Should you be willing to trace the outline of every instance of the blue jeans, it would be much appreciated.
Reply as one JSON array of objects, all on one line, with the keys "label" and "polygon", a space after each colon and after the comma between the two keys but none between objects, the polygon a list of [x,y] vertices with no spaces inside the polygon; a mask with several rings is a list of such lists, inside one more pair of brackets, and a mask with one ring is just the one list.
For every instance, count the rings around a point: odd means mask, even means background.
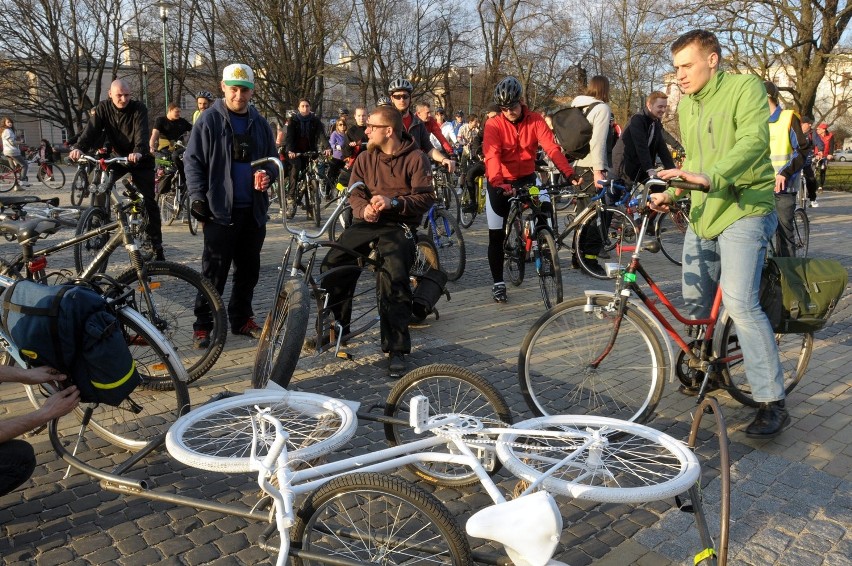
[{"label": "blue jeans", "polygon": [[769,322],[759,304],[759,287],[762,269],[770,238],[774,237],[778,222],[775,211],[762,217],[746,217],[731,224],[715,240],[700,239],[690,228],[686,231],[683,252],[682,290],[688,313],[695,318],[708,318],[718,283],[722,288],[722,303],[735,324],[742,351],[746,377],[751,387],[754,400],[758,402],[769,402],[784,399],[784,377],[777,344]]}]

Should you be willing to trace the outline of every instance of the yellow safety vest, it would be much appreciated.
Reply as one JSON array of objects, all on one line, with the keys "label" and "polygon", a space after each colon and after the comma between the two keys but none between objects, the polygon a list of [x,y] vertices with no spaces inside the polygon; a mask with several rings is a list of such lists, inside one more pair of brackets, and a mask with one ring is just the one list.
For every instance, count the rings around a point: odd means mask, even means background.
[{"label": "yellow safety vest", "polygon": [[789,162],[793,152],[793,149],[790,137],[790,130],[793,116],[799,116],[792,110],[782,110],[777,121],[769,123],[770,144],[770,157],[772,165],[776,173],[785,165]]}]

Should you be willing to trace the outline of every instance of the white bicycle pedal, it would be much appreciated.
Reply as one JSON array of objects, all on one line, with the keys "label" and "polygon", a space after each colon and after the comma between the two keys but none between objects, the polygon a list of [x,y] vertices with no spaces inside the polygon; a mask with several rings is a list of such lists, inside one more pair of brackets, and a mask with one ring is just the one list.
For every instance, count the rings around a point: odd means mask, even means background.
[{"label": "white bicycle pedal", "polygon": [[409,423],[418,434],[424,431],[429,418],[429,401],[427,397],[422,395],[417,395],[410,400],[410,419]]}]

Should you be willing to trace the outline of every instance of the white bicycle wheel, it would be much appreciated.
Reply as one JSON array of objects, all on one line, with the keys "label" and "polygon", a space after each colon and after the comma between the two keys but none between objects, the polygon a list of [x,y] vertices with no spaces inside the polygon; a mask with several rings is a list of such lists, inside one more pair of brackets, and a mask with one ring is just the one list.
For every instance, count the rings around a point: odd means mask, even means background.
[{"label": "white bicycle wheel", "polygon": [[[498,457],[515,476],[532,483],[556,465],[556,470],[540,486],[550,492],[590,501],[618,503],[641,503],[672,497],[688,490],[699,479],[700,467],[697,458],[684,444],[661,432],[643,425],[611,418],[576,415],[559,415],[535,418],[512,425],[517,431],[499,435],[496,448]],[[525,430],[544,431],[540,434],[527,434]]]},{"label": "white bicycle wheel", "polygon": [[[257,407],[271,409],[271,415],[280,420],[289,436],[287,444],[288,460],[310,460],[334,451],[350,440],[357,427],[357,419],[352,408],[338,400],[316,394],[278,390],[257,390],[204,405],[177,420],[167,433],[166,442],[168,453],[177,460],[195,468],[211,471],[244,473],[251,471],[251,450],[253,437],[252,416],[257,414]],[[275,439],[275,429],[262,429],[258,430],[257,457],[262,459]]]}]

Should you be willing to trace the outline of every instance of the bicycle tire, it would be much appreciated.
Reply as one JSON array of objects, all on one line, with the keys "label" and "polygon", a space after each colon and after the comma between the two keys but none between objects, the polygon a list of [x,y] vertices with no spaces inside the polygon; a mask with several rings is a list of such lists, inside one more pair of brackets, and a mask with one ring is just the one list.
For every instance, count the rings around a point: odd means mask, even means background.
[{"label": "bicycle tire", "polygon": [[344,230],[350,225],[352,218],[352,213],[351,206],[347,203],[341,211],[336,217],[334,222],[329,225],[328,238],[332,241],[338,241],[339,237],[338,231],[342,232]]},{"label": "bicycle tire", "polygon": [[[357,418],[351,408],[341,401],[312,393],[281,390],[255,390],[205,404],[186,414],[174,423],[166,436],[166,447],[171,456],[186,465],[203,470],[228,473],[243,473],[253,471],[251,457],[254,434],[252,422],[258,407],[269,409],[269,413],[280,421],[289,436],[286,442],[288,462],[311,460],[337,450],[351,439],[357,428]],[[256,456],[261,459],[266,456],[276,434],[266,434],[262,432],[258,436]]]},{"label": "bicycle tire", "polygon": [[158,194],[158,203],[160,212],[161,224],[170,226],[174,221],[176,214],[174,206],[174,193],[170,192],[167,192]]},{"label": "bicycle tire", "polygon": [[[604,231],[602,249],[610,253],[611,257],[616,261],[619,251],[625,245],[635,244],[637,232],[632,220],[628,215],[619,209],[613,208],[607,208],[606,214],[610,215],[609,228]],[[587,258],[581,251],[581,243],[586,241],[585,234],[591,230],[600,230],[599,220],[602,213],[596,212],[585,219],[575,232],[574,241],[574,249],[577,250],[576,257],[581,269],[588,275],[597,279],[611,279],[619,275],[620,271],[616,271],[611,275],[603,275],[593,270],[590,266],[593,260],[596,264],[598,259]]]},{"label": "bicycle tire", "polygon": [[561,270],[556,243],[551,232],[547,229],[542,228],[536,233],[537,243],[537,249],[534,255],[534,260],[542,296],[546,308],[549,309],[563,301],[563,288]]},{"label": "bicycle tire", "polygon": [[[775,334],[775,339],[778,346],[784,377],[784,385],[785,395],[789,395],[795,388],[805,373],[808,367],[813,348],[813,333],[803,333],[801,334]],[[738,360],[725,364],[722,370],[724,380],[729,386],[728,391],[733,398],[744,405],[755,407],[759,405],[752,397],[751,388],[745,374],[745,368],[741,356]],[[736,354],[741,350],[737,339],[735,324],[729,316],[725,315],[726,321],[724,325],[718,350],[719,357],[726,358]]]},{"label": "bicycle tire", "polygon": [[467,229],[471,227],[476,217],[477,212],[474,208],[471,212],[465,212],[464,209],[468,208],[472,205],[475,207],[476,203],[471,203],[469,192],[465,186],[460,197],[459,210],[459,224],[462,228]]},{"label": "bicycle tire", "polygon": [[526,249],[523,234],[523,229],[521,217],[516,208],[509,213],[509,217],[506,223],[505,233],[503,245],[504,247],[504,262],[505,270],[508,274],[509,281],[516,287],[521,285],[523,281],[525,272]]},{"label": "bicycle tire", "polygon": [[[145,273],[156,312],[156,316],[149,311],[135,268],[130,268],[115,278],[119,283],[132,289],[136,307],[165,337],[174,347],[188,375],[188,383],[194,382],[212,368],[223,351],[227,335],[227,324],[225,307],[218,292],[210,281],[190,267],[170,261],[153,261],[145,264]],[[209,346],[204,349],[195,349],[194,342],[195,305],[199,297],[210,305],[213,327],[209,332]],[[150,388],[170,387],[171,381],[151,379],[146,386]]]},{"label": "bicycle tire", "polygon": [[807,258],[809,242],[809,219],[804,209],[799,208],[794,211],[794,227],[795,249],[796,257]]},{"label": "bicycle tire", "polygon": [[[555,415],[535,418],[515,424],[512,431],[499,436],[496,447],[498,457],[512,474],[528,482],[536,481],[548,472],[553,474],[542,480],[541,487],[549,492],[589,501],[611,503],[642,503],[670,498],[685,492],[699,480],[700,466],[696,457],[685,444],[655,429],[639,424],[606,417],[567,415]],[[540,430],[549,432],[547,436],[525,435],[524,430]],[[553,471],[554,465],[575,454],[566,464]],[[595,439],[590,449],[587,442],[590,436]],[[552,436],[555,431],[565,435]]]},{"label": "bicycle tire", "polygon": [[287,387],[297,364],[307,330],[310,306],[309,299],[310,293],[302,279],[288,278],[282,284],[273,307],[265,320],[258,344],[251,377],[252,387],[264,390],[270,380],[283,387]]},{"label": "bicycle tire", "polygon": [[658,215],[654,223],[656,236],[660,249],[666,258],[676,265],[682,266],[682,257],[685,234],[689,225],[688,212],[680,208]]},{"label": "bicycle tire", "polygon": [[643,423],[649,420],[662,395],[665,379],[668,374],[666,351],[643,312],[626,305],[615,345],[596,370],[589,368],[589,364],[600,356],[610,339],[616,313],[609,308],[613,296],[601,295],[593,297],[581,297],[566,301],[542,315],[533,325],[524,337],[518,359],[518,377],[524,397],[530,410],[537,416],[566,414],[604,416]]},{"label": "bicycle tire", "polygon": [[[378,323],[380,318],[379,307],[380,300],[378,278],[383,275],[381,271],[376,271],[371,267],[361,267],[353,265],[345,265],[330,269],[319,276],[316,281],[316,286],[323,289],[325,278],[332,274],[336,277],[343,279],[353,278],[357,280],[352,297],[351,315],[348,327],[344,328],[344,332],[341,342],[347,342],[352,338],[365,332]],[[329,334],[330,326],[326,323],[332,319],[333,308],[338,304],[323,305],[326,295],[318,294],[316,302],[318,315],[317,322],[317,337],[321,340]],[[341,302],[348,300],[342,297]]]},{"label": "bicycle tire", "polygon": [[427,235],[437,251],[441,268],[447,276],[449,281],[457,281],[463,275],[466,264],[465,245],[462,233],[454,217],[447,211],[440,208],[436,208],[431,219],[427,214]]},{"label": "bicycle tire", "polygon": [[[415,260],[409,273],[412,279],[418,278],[426,273],[430,269],[441,270],[440,261],[437,251],[431,242],[420,240],[417,243]],[[413,281],[412,287],[416,286]]]},{"label": "bicycle tire", "polygon": [[5,193],[18,186],[18,178],[15,170],[6,164],[0,164],[0,193]]},{"label": "bicycle tire", "polygon": [[[286,213],[282,215],[288,220],[295,217],[298,208],[297,201],[303,190],[302,187],[302,181],[298,181],[296,184],[295,190],[292,194],[296,197],[291,201],[287,197],[287,191],[283,190],[282,191],[284,198],[282,205],[282,210]],[[293,189],[291,188],[288,180],[288,189]]]},{"label": "bicycle tire", "polygon": [[[360,563],[379,562],[385,564],[440,564],[458,566],[468,566],[474,563],[467,537],[450,511],[435,497],[401,479],[377,473],[351,473],[336,478],[323,485],[309,496],[299,510],[292,532],[292,547],[299,548]],[[315,565],[315,561],[292,557],[293,566]]]},{"label": "bicycle tire", "polygon": [[84,168],[78,168],[71,185],[70,201],[73,206],[81,206],[84,200],[88,195],[88,174]]},{"label": "bicycle tire", "polygon": [[[94,434],[111,444],[132,452],[140,450],[151,441],[164,434],[178,418],[189,410],[189,396],[186,384],[186,372],[179,363],[173,349],[141,314],[129,308],[119,308],[116,315],[137,368],[144,382],[151,378],[172,380],[172,387],[167,390],[153,390],[141,386],[136,388],[124,402],[117,407],[101,404],[95,407],[88,426]],[[83,408],[79,406],[73,412],[79,419],[83,419]],[[74,443],[77,435],[76,431],[70,431],[69,441]],[[31,402],[36,396],[41,402],[42,394],[34,392],[30,396]]]},{"label": "bicycle tire", "polygon": [[311,216],[315,227],[321,227],[321,204],[322,200],[321,189],[319,181],[313,178],[309,183],[308,188],[310,197],[309,198],[309,204],[311,212]]},{"label": "bicycle tire", "polygon": [[[88,239],[73,246],[75,268],[77,273],[81,273],[104,247],[111,237],[108,232]],[[106,209],[96,206],[91,206],[80,215],[75,233],[75,237],[108,224],[112,221],[109,213]],[[97,270],[97,273],[105,273],[110,258],[106,257]]]},{"label": "bicycle tire", "polygon": [[[512,420],[511,411],[503,397],[496,388],[483,378],[465,368],[448,364],[432,364],[411,371],[398,381],[388,395],[385,405],[385,416],[402,419],[408,422],[410,410],[410,400],[417,395],[425,395],[429,400],[429,414],[433,415],[459,413],[479,418],[485,426],[497,427],[510,424]],[[419,477],[433,484],[445,486],[464,486],[473,484],[479,481],[476,475],[469,467],[456,464],[436,462],[419,462],[405,466]],[[412,427],[385,423],[385,436],[390,446],[397,446],[421,439],[422,435],[415,434]],[[490,475],[499,471],[499,462],[494,461],[494,467],[488,471]],[[447,452],[446,444],[429,449],[440,452]]]},{"label": "bicycle tire", "polygon": [[59,190],[65,185],[65,175],[62,169],[57,164],[52,164],[51,168],[52,175],[46,175],[47,171],[47,165],[43,164],[39,166],[39,168],[37,175],[38,180],[48,188],[52,190]]}]

